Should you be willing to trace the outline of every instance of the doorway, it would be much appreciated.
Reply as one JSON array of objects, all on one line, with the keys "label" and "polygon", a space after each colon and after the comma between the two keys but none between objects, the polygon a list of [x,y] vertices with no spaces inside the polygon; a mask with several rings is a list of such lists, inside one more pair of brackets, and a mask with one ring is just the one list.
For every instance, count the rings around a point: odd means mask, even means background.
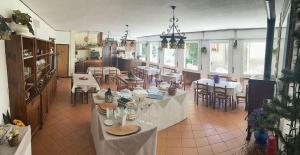
[{"label": "doorway", "polygon": [[69,45],[67,44],[56,44],[57,58],[57,73],[58,77],[68,77],[69,67]]}]

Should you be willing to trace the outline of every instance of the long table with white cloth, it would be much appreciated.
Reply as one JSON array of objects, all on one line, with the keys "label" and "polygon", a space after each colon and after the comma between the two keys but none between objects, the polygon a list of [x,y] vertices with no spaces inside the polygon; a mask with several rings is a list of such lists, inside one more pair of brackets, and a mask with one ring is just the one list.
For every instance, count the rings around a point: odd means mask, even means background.
[{"label": "long table with white cloth", "polygon": [[[94,140],[96,151],[98,155],[131,155],[135,154],[140,155],[154,155],[156,152],[156,137],[157,131],[167,128],[180,122],[187,118],[188,108],[188,104],[191,104],[193,101],[189,97],[185,91],[178,89],[175,96],[170,96],[167,94],[165,94],[162,100],[156,99],[145,98],[142,102],[150,106],[142,112],[144,116],[145,123],[138,123],[140,118],[138,118],[134,121],[127,121],[130,125],[130,123],[137,124],[141,126],[141,131],[135,134],[127,136],[120,137],[112,136],[105,132],[108,127],[104,125],[105,116],[100,114],[96,108],[92,108],[92,113],[91,130]],[[94,93],[93,98],[94,104],[99,104],[104,103],[104,100],[97,97],[98,93]]]}]

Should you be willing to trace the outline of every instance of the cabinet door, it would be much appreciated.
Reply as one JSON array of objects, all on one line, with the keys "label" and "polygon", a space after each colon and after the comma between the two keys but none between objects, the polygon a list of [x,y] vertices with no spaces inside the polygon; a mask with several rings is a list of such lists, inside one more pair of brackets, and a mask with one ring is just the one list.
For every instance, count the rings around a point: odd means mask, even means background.
[{"label": "cabinet door", "polygon": [[41,95],[41,100],[42,104],[41,102],[42,108],[41,106],[42,112],[42,121],[43,123],[45,118],[46,118],[48,110],[48,95],[47,86],[42,90]]},{"label": "cabinet door", "polygon": [[41,114],[40,101],[40,97],[39,95],[35,97],[32,101],[32,102],[27,105],[27,124],[30,125],[31,125],[32,130],[32,134],[33,136],[40,127],[41,123]]}]

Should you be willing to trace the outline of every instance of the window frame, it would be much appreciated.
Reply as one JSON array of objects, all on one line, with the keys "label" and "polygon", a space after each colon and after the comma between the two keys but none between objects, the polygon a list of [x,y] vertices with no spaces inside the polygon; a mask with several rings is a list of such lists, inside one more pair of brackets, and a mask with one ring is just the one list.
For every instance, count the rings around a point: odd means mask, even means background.
[{"label": "window frame", "polygon": [[[200,48],[200,40],[189,40],[185,42],[185,46],[183,53],[184,55],[184,63],[182,67],[183,67],[183,69],[187,71],[198,72],[200,68],[199,66],[200,64],[200,55],[201,57]],[[197,68],[195,69],[187,68],[186,61],[186,46],[187,48],[186,44],[187,44],[189,43],[197,43],[198,47],[197,56],[196,61],[197,59],[197,66],[196,64]]]},{"label": "window frame", "polygon": [[[212,40],[210,41],[209,42],[209,73],[214,73],[219,74],[228,75],[230,71],[230,56],[231,56],[230,52],[231,48],[230,47],[230,40]],[[212,71],[212,65],[211,61],[212,59],[212,55],[211,52],[212,54],[211,48],[212,44],[214,44],[215,43],[223,43],[227,44],[227,72],[223,73],[225,72],[220,72]]]},{"label": "window frame", "polygon": [[143,62],[147,62],[147,54],[148,56],[147,52],[148,54],[147,50],[148,51],[147,49],[148,45],[147,47],[147,42],[139,42],[138,46],[139,45],[138,49],[139,47],[138,52],[136,56],[137,59],[138,55],[143,51],[141,51],[142,45],[145,45],[145,60],[139,59],[139,60]]},{"label": "window frame", "polygon": [[[168,48],[163,48],[163,62],[162,62],[164,67],[175,68],[176,68],[178,64],[177,63],[177,53],[176,55],[177,51],[176,50],[178,49],[170,49],[168,45]],[[170,50],[174,50],[174,66],[172,66],[165,64],[165,55],[166,49]]]},{"label": "window frame", "polygon": [[[149,64],[153,64],[158,65],[160,64],[160,43],[158,42],[150,42],[149,45]],[[157,56],[157,62],[155,63],[156,62],[151,62],[151,46],[154,44],[158,45],[158,48],[157,51],[158,49],[157,53],[158,51]]]},{"label": "window frame", "polygon": [[[242,56],[243,63],[242,64],[242,75],[247,76],[251,76],[256,75],[260,76],[264,74],[264,72],[263,74],[264,70],[261,74],[249,74],[249,71],[248,73],[246,72],[245,71],[244,67],[245,69],[244,62],[247,61],[247,57],[245,57],[246,47],[247,49],[246,44],[250,42],[250,43],[253,42],[263,42],[265,43],[265,47],[266,47],[266,40],[262,39],[248,39],[243,41]],[[264,57],[265,55],[265,54],[264,52]],[[247,71],[249,69],[245,70]],[[265,53],[265,50],[264,48],[264,50]],[[263,65],[264,67],[264,62]],[[265,58],[264,59],[265,61]]]}]

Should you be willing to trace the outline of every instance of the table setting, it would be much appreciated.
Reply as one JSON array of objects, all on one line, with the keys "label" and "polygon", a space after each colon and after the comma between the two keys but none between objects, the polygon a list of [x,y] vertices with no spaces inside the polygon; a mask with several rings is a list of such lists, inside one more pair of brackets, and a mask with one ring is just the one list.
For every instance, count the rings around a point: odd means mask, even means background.
[{"label": "table setting", "polygon": [[80,88],[85,92],[86,92],[92,88],[95,88],[97,92],[98,90],[99,92],[100,88],[94,77],[90,74],[73,74],[73,80],[72,93],[74,93],[76,88]]},{"label": "table setting", "polygon": [[146,71],[148,75],[156,75],[160,73],[160,69],[152,67],[146,66],[137,66],[138,69],[142,69]]},{"label": "table setting", "polygon": [[99,72],[101,71],[102,73],[102,70],[104,75],[109,75],[109,72],[112,71],[116,71],[117,74],[120,75],[120,70],[118,68],[114,67],[88,67],[87,69],[87,73],[90,74],[94,75],[95,72]]}]

